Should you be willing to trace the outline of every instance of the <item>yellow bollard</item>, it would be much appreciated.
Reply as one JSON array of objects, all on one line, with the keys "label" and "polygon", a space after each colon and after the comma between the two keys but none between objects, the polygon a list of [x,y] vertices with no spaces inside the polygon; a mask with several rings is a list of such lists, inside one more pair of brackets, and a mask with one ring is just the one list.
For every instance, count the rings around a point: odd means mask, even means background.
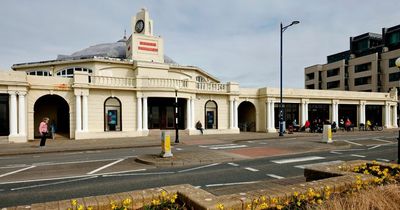
[{"label": "yellow bollard", "polygon": [[173,155],[171,151],[170,138],[169,132],[162,131],[161,136],[161,141],[162,151],[160,155],[160,156],[165,158],[166,157],[172,157]]},{"label": "yellow bollard", "polygon": [[332,138],[332,132],[331,125],[324,125],[323,128],[322,142],[331,143],[333,143]]}]

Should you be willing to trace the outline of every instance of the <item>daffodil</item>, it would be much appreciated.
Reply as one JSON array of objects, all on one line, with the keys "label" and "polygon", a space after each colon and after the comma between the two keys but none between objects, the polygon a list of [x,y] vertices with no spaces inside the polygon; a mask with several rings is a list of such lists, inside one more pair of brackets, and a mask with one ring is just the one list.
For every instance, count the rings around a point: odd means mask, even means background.
[{"label": "daffodil", "polygon": [[217,205],[218,210],[219,209],[220,210],[224,210],[224,205],[220,203]]},{"label": "daffodil", "polygon": [[77,204],[77,200],[73,199],[72,201],[71,199],[71,204],[72,206],[76,206]]},{"label": "daffodil", "polygon": [[77,209],[78,210],[84,210],[84,209],[83,205],[79,205]]},{"label": "daffodil", "polygon": [[154,205],[160,205],[160,200],[156,199],[153,199],[151,203]]}]

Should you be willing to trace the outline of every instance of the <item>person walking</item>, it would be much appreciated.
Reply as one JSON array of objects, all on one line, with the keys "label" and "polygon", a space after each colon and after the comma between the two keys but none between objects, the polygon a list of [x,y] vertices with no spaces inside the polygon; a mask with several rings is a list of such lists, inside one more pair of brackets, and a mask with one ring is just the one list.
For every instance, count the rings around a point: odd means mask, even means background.
[{"label": "person walking", "polygon": [[52,122],[50,126],[50,129],[52,140],[56,140],[55,139],[56,125],[54,120],[52,120]]},{"label": "person walking", "polygon": [[42,121],[39,126],[39,132],[41,136],[40,147],[40,148],[44,148],[45,146],[47,136],[48,132],[48,126],[49,118],[45,117]]}]

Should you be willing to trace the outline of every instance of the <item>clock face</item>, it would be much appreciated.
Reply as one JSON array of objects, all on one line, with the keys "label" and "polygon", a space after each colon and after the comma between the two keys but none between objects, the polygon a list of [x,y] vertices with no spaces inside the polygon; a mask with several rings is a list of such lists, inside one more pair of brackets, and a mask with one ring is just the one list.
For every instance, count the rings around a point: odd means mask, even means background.
[{"label": "clock face", "polygon": [[141,33],[144,29],[144,21],[142,20],[138,20],[135,25],[135,30],[137,33]]}]

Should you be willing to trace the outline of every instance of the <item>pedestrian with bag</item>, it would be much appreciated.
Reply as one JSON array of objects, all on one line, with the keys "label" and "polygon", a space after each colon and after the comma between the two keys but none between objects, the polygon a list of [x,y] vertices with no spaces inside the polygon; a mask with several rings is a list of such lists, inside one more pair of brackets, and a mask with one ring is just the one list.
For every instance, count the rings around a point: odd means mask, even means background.
[{"label": "pedestrian with bag", "polygon": [[39,132],[41,136],[40,147],[40,148],[44,148],[46,143],[46,140],[48,132],[48,126],[49,118],[45,117],[42,121],[39,126]]}]

